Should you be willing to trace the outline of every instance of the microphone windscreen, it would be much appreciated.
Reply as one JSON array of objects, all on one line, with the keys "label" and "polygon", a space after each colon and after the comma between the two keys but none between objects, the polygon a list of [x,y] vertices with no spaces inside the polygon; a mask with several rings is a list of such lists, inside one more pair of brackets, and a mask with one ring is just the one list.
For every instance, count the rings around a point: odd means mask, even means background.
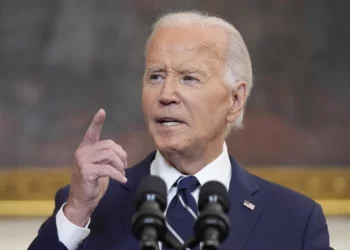
[{"label": "microphone windscreen", "polygon": [[230,207],[228,193],[226,187],[221,183],[217,181],[209,181],[202,186],[200,190],[198,204],[198,208],[200,212],[208,202],[216,202],[220,204],[225,212],[226,213],[228,213]]},{"label": "microphone windscreen", "polygon": [[139,210],[142,204],[147,198],[148,195],[155,195],[155,199],[159,204],[162,211],[164,211],[166,207],[167,199],[167,192],[166,183],[161,178],[157,176],[153,176],[149,175],[150,176],[145,176],[141,181],[138,188],[136,195],[136,209]]}]

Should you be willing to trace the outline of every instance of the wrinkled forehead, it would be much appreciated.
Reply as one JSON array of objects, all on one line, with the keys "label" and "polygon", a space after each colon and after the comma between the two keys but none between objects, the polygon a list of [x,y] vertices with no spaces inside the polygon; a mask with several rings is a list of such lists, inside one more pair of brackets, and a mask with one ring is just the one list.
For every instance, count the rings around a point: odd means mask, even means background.
[{"label": "wrinkled forehead", "polygon": [[146,63],[152,63],[164,59],[186,60],[186,58],[190,58],[198,60],[209,59],[220,62],[224,61],[224,57],[227,45],[227,35],[223,30],[218,27],[193,27],[189,28],[171,27],[163,27],[156,31],[149,42],[146,57]]}]

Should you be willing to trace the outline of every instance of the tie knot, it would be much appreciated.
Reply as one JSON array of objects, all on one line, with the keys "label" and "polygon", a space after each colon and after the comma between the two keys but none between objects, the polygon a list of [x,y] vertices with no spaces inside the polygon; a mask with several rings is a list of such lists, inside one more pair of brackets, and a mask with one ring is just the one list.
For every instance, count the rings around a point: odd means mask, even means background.
[{"label": "tie knot", "polygon": [[178,191],[187,190],[191,192],[193,192],[200,184],[198,180],[195,176],[188,176],[186,177],[180,177],[179,181],[177,183]]}]

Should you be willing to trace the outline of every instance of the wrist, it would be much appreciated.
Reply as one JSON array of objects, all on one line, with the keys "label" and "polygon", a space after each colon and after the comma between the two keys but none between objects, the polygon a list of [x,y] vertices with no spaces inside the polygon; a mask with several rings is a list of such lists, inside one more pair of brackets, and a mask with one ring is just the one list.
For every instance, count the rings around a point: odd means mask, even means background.
[{"label": "wrist", "polygon": [[89,221],[92,212],[91,212],[83,206],[80,206],[73,204],[73,202],[68,201],[65,205],[63,209],[63,212],[65,216],[69,221],[77,226],[81,227],[85,227]]}]

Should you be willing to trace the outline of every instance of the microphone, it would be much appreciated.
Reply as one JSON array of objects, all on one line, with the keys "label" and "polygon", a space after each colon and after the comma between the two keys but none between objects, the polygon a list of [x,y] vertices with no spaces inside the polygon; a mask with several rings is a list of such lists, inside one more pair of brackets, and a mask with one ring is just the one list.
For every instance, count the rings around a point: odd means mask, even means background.
[{"label": "microphone", "polygon": [[203,185],[200,191],[198,203],[199,216],[197,220],[194,228],[195,234],[195,238],[199,241],[203,243],[202,250],[215,250],[219,248],[221,242],[222,242],[227,238],[230,228],[230,224],[229,219],[227,215],[230,207],[228,194],[225,186],[219,182],[215,181],[210,181]]},{"label": "microphone", "polygon": [[137,213],[133,216],[132,223],[132,231],[134,235],[140,242],[140,250],[159,250],[158,242],[161,241],[166,246],[179,249],[182,245],[175,241],[167,234],[167,230],[165,222],[164,213],[167,203],[167,191],[165,182],[160,177],[154,176],[145,176],[140,183],[136,195],[136,209]]}]

